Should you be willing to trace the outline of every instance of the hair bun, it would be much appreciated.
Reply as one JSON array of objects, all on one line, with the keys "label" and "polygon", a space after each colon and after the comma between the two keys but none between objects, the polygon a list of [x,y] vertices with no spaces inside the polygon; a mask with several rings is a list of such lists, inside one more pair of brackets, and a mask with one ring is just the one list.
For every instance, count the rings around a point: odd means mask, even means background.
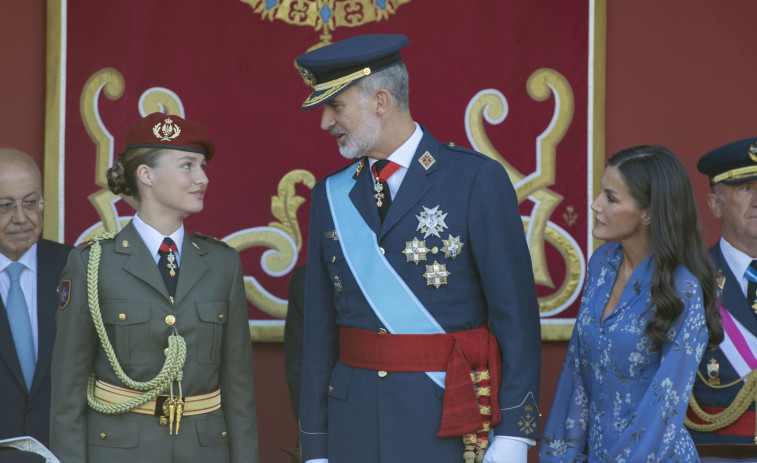
[{"label": "hair bun", "polygon": [[133,194],[132,188],[129,185],[125,176],[123,164],[119,156],[114,162],[113,166],[106,171],[108,186],[111,192],[117,195],[122,194],[126,196],[132,196]]}]

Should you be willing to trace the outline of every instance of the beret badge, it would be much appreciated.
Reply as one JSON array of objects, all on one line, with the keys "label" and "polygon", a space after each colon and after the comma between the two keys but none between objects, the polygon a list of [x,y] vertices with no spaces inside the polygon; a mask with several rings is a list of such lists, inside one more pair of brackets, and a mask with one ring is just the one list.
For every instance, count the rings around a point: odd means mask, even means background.
[{"label": "beret badge", "polygon": [[748,150],[748,154],[750,158],[753,162],[757,163],[757,145],[753,144],[751,144]]},{"label": "beret badge", "polygon": [[174,124],[171,118],[166,118],[163,123],[156,124],[153,128],[153,135],[161,141],[170,141],[176,138],[180,135],[181,131],[180,127]]}]

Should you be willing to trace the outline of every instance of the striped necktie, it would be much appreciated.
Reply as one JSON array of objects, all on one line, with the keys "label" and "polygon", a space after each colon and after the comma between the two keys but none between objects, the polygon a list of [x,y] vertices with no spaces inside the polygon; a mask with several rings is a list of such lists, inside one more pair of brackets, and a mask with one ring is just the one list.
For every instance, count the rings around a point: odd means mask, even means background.
[{"label": "striped necktie", "polygon": [[757,308],[755,303],[757,298],[757,259],[751,261],[750,265],[745,272],[744,277],[748,280],[747,291],[747,301],[751,309],[757,314]]}]

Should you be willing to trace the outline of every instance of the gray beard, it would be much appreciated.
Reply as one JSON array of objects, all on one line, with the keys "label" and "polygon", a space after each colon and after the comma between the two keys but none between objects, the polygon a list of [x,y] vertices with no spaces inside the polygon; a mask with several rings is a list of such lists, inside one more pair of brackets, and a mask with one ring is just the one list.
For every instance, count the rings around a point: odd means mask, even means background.
[{"label": "gray beard", "polygon": [[339,144],[339,151],[341,155],[347,159],[356,159],[365,156],[369,150],[373,147],[378,139],[380,131],[380,125],[378,119],[369,112],[366,112],[368,117],[366,117],[364,124],[352,133],[349,133],[347,142],[343,145]]}]

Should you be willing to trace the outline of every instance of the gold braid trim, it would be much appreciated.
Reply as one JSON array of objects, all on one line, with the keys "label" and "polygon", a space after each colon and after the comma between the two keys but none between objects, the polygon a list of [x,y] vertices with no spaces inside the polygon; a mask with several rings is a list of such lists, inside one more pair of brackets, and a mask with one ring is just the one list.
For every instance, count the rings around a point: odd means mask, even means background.
[{"label": "gold braid trim", "polygon": [[103,404],[94,397],[95,373],[93,368],[88,378],[87,391],[87,401],[90,407],[96,411],[105,414],[119,414],[128,412],[154,399],[164,391],[171,388],[171,396],[173,400],[173,381],[179,382],[179,397],[182,397],[181,387],[182,369],[186,359],[186,342],[173,327],[173,332],[168,338],[168,350],[164,364],[157,376],[148,382],[137,382],[127,376],[119,363],[105,329],[99,304],[98,283],[98,271],[102,251],[99,241],[115,238],[115,232],[104,232],[97,235],[90,250],[87,272],[87,288],[89,309],[98,337],[113,370],[121,381],[129,388],[147,392],[120,404]]},{"label": "gold braid trim", "polygon": [[[690,407],[699,418],[706,422],[706,424],[699,424],[695,423],[686,416],[683,423],[690,429],[701,432],[710,432],[724,428],[735,422],[749,407],[756,399],[757,387],[757,370],[753,370],[746,376],[748,378],[736,396],[734,400],[726,409],[719,413],[715,414],[709,414],[702,410],[692,393],[690,400]],[[742,378],[728,385],[721,386],[718,388],[725,388],[736,384],[744,378]],[[755,438],[757,441],[757,424],[756,422]],[[714,388],[719,387],[710,386]]]}]

